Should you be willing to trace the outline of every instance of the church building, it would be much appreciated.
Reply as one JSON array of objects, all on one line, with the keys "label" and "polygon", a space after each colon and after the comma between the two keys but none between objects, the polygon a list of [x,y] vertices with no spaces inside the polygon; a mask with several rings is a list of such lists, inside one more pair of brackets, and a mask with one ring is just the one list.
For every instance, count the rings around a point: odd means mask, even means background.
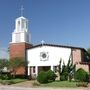
[{"label": "church building", "polygon": [[50,69],[54,71],[55,71],[57,67],[59,64],[60,59],[62,59],[62,63],[63,61],[66,65],[67,64],[69,59],[72,60],[73,64],[76,64],[76,69],[81,68],[82,68],[88,72],[90,71],[90,56],[84,48],[78,47],[69,46],[61,45],[48,44],[42,43],[38,45],[33,45],[31,42],[31,34],[28,29],[28,21],[25,17],[21,16],[15,20],[15,28],[13,32],[12,33],[12,41],[11,41],[9,46],[10,48],[10,59],[12,59],[16,57],[21,57],[25,59],[25,61],[29,62],[27,64],[27,65],[26,69],[22,68],[20,68],[17,72],[17,74],[26,74],[30,77],[32,78],[37,76],[39,72],[43,70],[46,71]]}]

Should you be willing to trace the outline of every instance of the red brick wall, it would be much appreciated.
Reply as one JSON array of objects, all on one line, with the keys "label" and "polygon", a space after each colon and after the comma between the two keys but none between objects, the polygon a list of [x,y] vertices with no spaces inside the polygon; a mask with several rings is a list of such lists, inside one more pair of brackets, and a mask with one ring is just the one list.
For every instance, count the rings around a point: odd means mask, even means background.
[{"label": "red brick wall", "polygon": [[33,46],[31,44],[23,43],[11,43],[9,47],[10,53],[10,60],[11,58],[20,57],[25,57],[25,53],[26,49],[31,48]]},{"label": "red brick wall", "polygon": [[[25,58],[26,49],[28,49],[32,47],[32,45],[27,43],[10,43],[9,47],[10,53],[10,60],[12,60],[12,59],[17,57],[21,58]],[[22,67],[18,69],[17,70],[16,74],[25,74],[25,68]]]},{"label": "red brick wall", "polygon": [[80,49],[73,49],[72,51],[72,55],[73,59],[72,57],[73,61],[73,64],[76,64],[76,70],[80,68],[82,68],[86,71],[89,72],[89,66],[85,64],[81,64],[82,60],[82,55],[81,54],[82,50]]},{"label": "red brick wall", "polygon": [[72,52],[73,57],[72,55],[72,57],[74,65],[75,64],[81,62],[81,49],[73,49]]}]

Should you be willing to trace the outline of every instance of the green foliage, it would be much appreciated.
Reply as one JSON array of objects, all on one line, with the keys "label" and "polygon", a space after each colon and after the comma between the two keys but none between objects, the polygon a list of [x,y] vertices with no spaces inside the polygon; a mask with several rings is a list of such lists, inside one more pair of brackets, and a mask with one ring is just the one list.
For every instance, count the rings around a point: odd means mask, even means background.
[{"label": "green foliage", "polygon": [[37,81],[40,83],[47,83],[55,81],[56,76],[54,72],[51,70],[46,71],[48,72],[42,71],[40,72],[37,77]]},{"label": "green foliage", "polygon": [[62,59],[60,57],[59,65],[58,66],[58,70],[57,71],[59,72],[59,76],[61,76],[61,65]]},{"label": "green foliage", "polygon": [[86,71],[81,68],[77,70],[75,74],[75,78],[77,81],[84,82],[88,82],[89,78],[89,77]]},{"label": "green foliage", "polygon": [[26,81],[25,79],[12,79],[8,80],[0,80],[0,83],[4,85],[9,85],[18,83]]},{"label": "green foliage", "polygon": [[8,67],[9,65],[9,61],[5,59],[0,59],[0,72],[4,67]]},{"label": "green foliage", "polygon": [[0,75],[0,79],[4,80],[8,80],[11,79],[11,75],[6,73],[7,74],[2,74]]},{"label": "green foliage", "polygon": [[88,48],[87,51],[90,55],[90,48]]},{"label": "green foliage", "polygon": [[60,77],[60,81],[66,81],[67,80],[67,76],[65,75],[61,75]]},{"label": "green foliage", "polygon": [[[71,80],[71,82],[67,81],[56,81],[54,82],[45,84],[41,84],[42,87],[50,87],[54,88],[57,87],[55,88],[59,87],[58,88],[62,87],[66,88],[64,87],[73,87],[71,88],[77,87],[76,84],[76,82],[72,82]],[[56,90],[57,90],[57,89],[56,88]],[[62,90],[63,90],[63,89],[62,88]],[[69,90],[69,89],[68,88],[68,90]]]},{"label": "green foliage", "polygon": [[47,73],[48,82],[50,82],[55,81],[56,75],[52,70],[49,70],[45,73]]},{"label": "green foliage", "polygon": [[18,68],[23,67],[25,67],[26,63],[24,59],[23,58],[15,57],[17,58],[13,58],[13,59],[9,61],[9,68],[13,73],[13,77],[15,77],[16,73]]},{"label": "green foliage", "polygon": [[38,74],[37,79],[37,81],[40,83],[48,83],[48,80],[47,73],[43,71],[42,71]]},{"label": "green foliage", "polygon": [[23,66],[25,66],[25,60],[23,58],[19,58],[18,57],[14,58],[11,60],[10,61],[10,67],[13,68],[17,68]]},{"label": "green foliage", "polygon": [[[11,60],[0,59],[0,78],[3,79],[7,79],[8,77],[8,73],[13,73],[13,76],[14,78],[17,71],[18,68],[21,67],[25,67],[26,66],[26,62],[25,62],[24,58],[20,58],[16,57],[17,58],[14,58]],[[5,70],[5,68],[6,68],[6,69]],[[3,75],[3,73],[4,73],[4,74]]]},{"label": "green foliage", "polygon": [[61,81],[65,81],[68,80],[68,73],[67,68],[64,64],[62,67],[62,70],[60,78]]},{"label": "green foliage", "polygon": [[72,62],[69,58],[67,65],[64,64],[64,61],[62,67],[61,66],[61,62],[62,60],[60,58],[59,66],[59,70],[60,80],[63,81],[67,80],[71,81],[71,80],[74,76],[75,68],[75,64],[74,66]]}]

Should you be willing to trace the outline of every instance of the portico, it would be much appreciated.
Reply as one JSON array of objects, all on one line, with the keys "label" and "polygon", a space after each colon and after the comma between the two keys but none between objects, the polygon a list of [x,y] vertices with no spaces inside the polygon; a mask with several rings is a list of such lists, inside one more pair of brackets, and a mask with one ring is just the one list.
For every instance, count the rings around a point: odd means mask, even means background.
[{"label": "portico", "polygon": [[28,66],[28,76],[30,76],[30,78],[34,78],[33,79],[37,76],[40,71],[46,71],[50,70],[54,71],[54,66]]}]

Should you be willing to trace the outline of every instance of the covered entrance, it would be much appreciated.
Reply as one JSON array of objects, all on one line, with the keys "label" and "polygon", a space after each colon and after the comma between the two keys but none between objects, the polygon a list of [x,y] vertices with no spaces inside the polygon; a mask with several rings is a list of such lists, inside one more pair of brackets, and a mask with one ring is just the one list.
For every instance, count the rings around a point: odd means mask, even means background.
[{"label": "covered entrance", "polygon": [[38,73],[41,71],[46,71],[50,70],[50,66],[39,66],[38,69]]},{"label": "covered entrance", "polygon": [[52,71],[52,67],[50,66],[28,66],[28,76],[32,79],[36,78],[39,72],[42,71],[47,71],[51,69]]}]

